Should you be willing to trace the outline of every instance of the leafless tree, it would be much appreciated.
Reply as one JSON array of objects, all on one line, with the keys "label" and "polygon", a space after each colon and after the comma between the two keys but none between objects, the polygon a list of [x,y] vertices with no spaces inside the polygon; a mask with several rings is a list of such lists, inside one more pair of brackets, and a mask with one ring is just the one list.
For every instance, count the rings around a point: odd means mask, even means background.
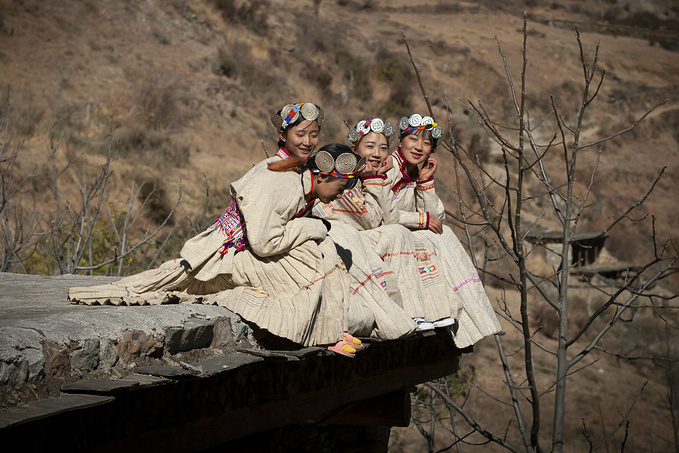
[{"label": "leafless tree", "polygon": [[36,206],[34,193],[30,188],[30,179],[34,169],[22,175],[17,166],[17,160],[22,149],[23,143],[16,135],[16,131],[11,120],[10,95],[10,88],[8,87],[5,101],[2,107],[0,122],[0,265],[0,271],[24,270],[23,262],[32,255],[36,244],[43,238],[38,229],[42,217]]},{"label": "leafless tree", "polygon": [[[606,73],[598,68],[598,44],[592,57],[587,56],[577,30],[576,34],[583,74],[583,90],[577,116],[567,119],[552,97],[550,113],[535,123],[527,104],[527,32],[524,18],[520,82],[516,85],[500,42],[496,39],[513,107],[514,121],[509,126],[496,121],[480,101],[464,103],[476,116],[480,125],[501,151],[503,175],[491,174],[477,157],[468,152],[452,135],[452,127],[443,147],[453,155],[458,181],[459,206],[448,214],[466,236],[472,258],[482,274],[516,290],[520,296],[520,311],[513,314],[503,296],[498,302],[497,314],[521,334],[522,342],[518,353],[523,355],[521,369],[512,368],[502,335],[495,335],[495,341],[500,362],[503,368],[508,401],[495,400],[512,408],[515,417],[503,433],[494,433],[484,427],[482,418],[455,400],[445,382],[428,383],[424,401],[433,407],[436,401],[442,401],[451,413],[460,416],[471,429],[453,433],[454,441],[438,452],[459,445],[472,431],[512,452],[563,452],[565,417],[567,409],[566,391],[570,376],[586,366],[582,360],[594,353],[610,353],[602,347],[602,339],[623,320],[631,321],[633,311],[642,308],[641,300],[662,300],[665,304],[675,297],[655,290],[653,285],[677,271],[678,248],[669,240],[661,241],[656,235],[655,218],[651,219],[650,245],[654,255],[645,263],[629,270],[615,288],[603,287],[580,272],[579,262],[572,260],[571,246],[577,241],[578,224],[587,208],[603,145],[614,138],[633,129],[658,106],[651,109],[632,125],[606,137],[584,142],[585,114],[599,94]],[[557,247],[545,251],[557,257],[558,265],[549,273],[531,267],[529,257],[534,250],[527,238],[548,215],[560,225]],[[569,298],[570,279],[576,276],[588,283],[605,298],[584,323],[575,328],[568,317],[573,298]],[[529,305],[531,298],[541,299],[556,318],[556,347],[549,347],[539,341]],[[583,149],[599,148],[584,195],[575,192],[577,162]],[[631,214],[645,202],[662,176],[663,168],[641,198],[620,214],[596,236],[604,237],[617,225],[631,218]],[[535,367],[536,349],[552,358],[555,370],[546,389],[537,383]],[[627,426],[628,417],[637,399],[630,398],[628,412],[622,414],[616,428],[598,440],[584,427],[583,433],[592,451],[606,444],[615,432]],[[544,429],[543,402],[545,398],[554,398],[553,418],[549,429]],[[404,40],[430,113],[434,116],[416,64],[404,34]],[[515,445],[506,439],[509,429],[517,431],[522,445]],[[433,429],[418,419],[418,430],[427,429],[428,440],[433,437]],[[502,261],[506,272],[499,272],[493,261]],[[465,184],[472,198],[464,197],[460,184]],[[552,433],[551,440],[545,439],[545,430]],[[627,435],[619,447],[624,450]],[[436,451],[430,443],[429,451]],[[549,137],[541,144],[542,137]]]},{"label": "leafless tree", "polygon": [[[664,375],[666,383],[666,402],[669,415],[669,419],[672,427],[674,447],[675,453],[679,453],[679,364],[676,362],[668,361],[663,364]],[[667,325],[665,338],[666,346],[666,355],[669,357],[676,356],[676,337],[671,334],[671,328]]]},{"label": "leafless tree", "polygon": [[[181,185],[177,200],[171,211],[155,231],[151,232],[147,226],[142,238],[131,247],[129,245],[129,234],[130,230],[139,220],[150,200],[158,190],[155,184],[150,191],[149,191],[135,210],[135,203],[140,197],[141,190],[145,185],[153,183],[144,180],[141,184],[136,184],[136,178],[133,178],[131,185],[128,206],[127,210],[123,212],[122,220],[119,227],[108,203],[107,202],[106,209],[112,230],[120,251],[120,257],[118,261],[117,277],[123,275],[123,271],[124,257],[129,255],[141,246],[145,244],[156,236],[165,226],[171,218],[181,199]],[[166,244],[168,239],[174,234],[176,223],[166,235],[163,244]],[[101,266],[110,264],[115,261],[115,257],[99,265]]]},{"label": "leafless tree", "polygon": [[[161,224],[152,230],[148,225],[141,238],[130,244],[130,231],[137,223],[155,189],[146,195],[139,206],[134,208],[141,189],[147,182],[137,185],[135,177],[131,182],[130,194],[127,209],[122,212],[122,217],[117,222],[108,201],[108,182],[112,172],[111,167],[114,149],[112,120],[109,122],[106,160],[99,173],[94,179],[88,178],[86,166],[82,164],[79,196],[72,200],[60,185],[60,178],[73,167],[74,161],[70,161],[60,167],[56,160],[59,146],[51,133],[49,154],[52,189],[54,200],[54,215],[50,221],[48,238],[39,247],[43,255],[48,256],[61,273],[70,273],[90,271],[118,262],[117,271],[113,273],[120,276],[123,271],[123,260],[158,235],[171,219],[181,199],[181,181],[176,202]],[[95,261],[93,254],[93,242],[99,234],[95,228],[102,222],[110,224],[112,247],[107,257]],[[107,213],[108,222],[102,217]]]}]

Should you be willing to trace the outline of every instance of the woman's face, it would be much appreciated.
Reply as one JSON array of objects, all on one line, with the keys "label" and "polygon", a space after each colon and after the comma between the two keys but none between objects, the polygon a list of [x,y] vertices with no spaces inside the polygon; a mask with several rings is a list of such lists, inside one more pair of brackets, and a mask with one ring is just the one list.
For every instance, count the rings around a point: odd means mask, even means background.
[{"label": "woman's face", "polygon": [[296,125],[279,132],[279,137],[284,143],[284,148],[290,155],[306,161],[309,156],[315,149],[319,142],[320,127],[316,121],[305,120]]},{"label": "woman's face", "polygon": [[327,204],[337,199],[341,198],[348,180],[346,179],[331,177],[323,173],[315,174],[316,179],[314,185],[312,195],[317,198],[322,202]]},{"label": "woman's face", "polygon": [[425,162],[430,156],[432,149],[432,141],[430,131],[417,131],[406,136],[400,139],[400,149],[407,163],[413,168]]},{"label": "woman's face", "polygon": [[371,131],[361,139],[357,145],[352,146],[352,150],[359,154],[361,156],[366,158],[366,174],[375,174],[387,157],[388,155],[388,142],[386,137],[382,134]]}]

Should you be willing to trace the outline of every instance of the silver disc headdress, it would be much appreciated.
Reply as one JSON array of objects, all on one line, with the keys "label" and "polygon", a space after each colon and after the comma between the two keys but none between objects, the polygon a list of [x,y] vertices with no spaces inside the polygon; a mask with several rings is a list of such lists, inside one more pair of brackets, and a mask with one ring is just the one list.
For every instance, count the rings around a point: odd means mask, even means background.
[{"label": "silver disc headdress", "polygon": [[316,121],[321,128],[324,116],[322,108],[312,103],[301,103],[289,104],[285,105],[278,113],[272,115],[271,120],[272,123],[277,130],[284,130],[291,124],[295,123],[300,117],[310,121]]},{"label": "silver disc headdress", "polygon": [[399,123],[400,135],[402,138],[405,133],[415,130],[430,130],[433,139],[439,139],[442,135],[442,128],[429,116],[422,116],[414,112],[410,117],[402,117]]},{"label": "silver disc headdress", "polygon": [[350,129],[344,142],[349,146],[357,143],[366,135],[371,132],[380,133],[384,134],[388,139],[393,133],[393,127],[391,123],[387,122],[385,123],[380,117],[371,119],[359,121],[356,126]]},{"label": "silver disc headdress", "polygon": [[310,156],[307,163],[312,171],[316,173],[321,172],[337,178],[352,180],[346,186],[347,189],[353,187],[366,166],[366,159],[351,151],[345,148],[348,151],[342,151],[335,148],[324,147]]}]

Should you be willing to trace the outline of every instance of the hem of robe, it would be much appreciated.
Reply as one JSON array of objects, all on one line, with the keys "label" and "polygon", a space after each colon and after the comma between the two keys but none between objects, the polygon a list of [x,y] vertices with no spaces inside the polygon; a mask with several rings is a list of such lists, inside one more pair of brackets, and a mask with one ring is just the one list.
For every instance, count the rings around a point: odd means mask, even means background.
[{"label": "hem of robe", "polygon": [[452,290],[461,302],[456,313],[452,315],[458,322],[459,327],[455,337],[455,343],[459,348],[470,346],[485,337],[499,332],[501,327],[493,308],[485,292],[477,271],[460,242],[450,228],[444,225],[444,232],[440,235],[427,231],[417,231],[416,233],[431,243],[439,258],[439,262],[443,266],[442,270]]}]

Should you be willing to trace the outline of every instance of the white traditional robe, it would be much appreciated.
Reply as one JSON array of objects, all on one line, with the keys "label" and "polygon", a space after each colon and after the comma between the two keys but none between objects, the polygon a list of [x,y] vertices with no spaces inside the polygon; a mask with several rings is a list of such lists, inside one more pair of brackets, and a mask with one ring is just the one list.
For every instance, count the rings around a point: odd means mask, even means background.
[{"label": "white traditional robe", "polygon": [[128,277],[108,285],[69,289],[69,300],[90,304],[158,304],[168,302],[208,303],[224,306],[265,330],[303,345],[333,344],[339,340],[343,331],[388,340],[408,335],[416,328],[409,316],[388,298],[379,280],[362,274],[359,265],[349,271],[339,256],[337,246],[327,235],[327,229],[320,220],[305,216],[311,207],[306,200],[311,189],[312,178],[308,170],[301,175],[294,172],[274,172],[259,164],[230,186],[235,201],[212,226],[186,243],[180,253],[181,258],[164,263],[159,268]]}]

